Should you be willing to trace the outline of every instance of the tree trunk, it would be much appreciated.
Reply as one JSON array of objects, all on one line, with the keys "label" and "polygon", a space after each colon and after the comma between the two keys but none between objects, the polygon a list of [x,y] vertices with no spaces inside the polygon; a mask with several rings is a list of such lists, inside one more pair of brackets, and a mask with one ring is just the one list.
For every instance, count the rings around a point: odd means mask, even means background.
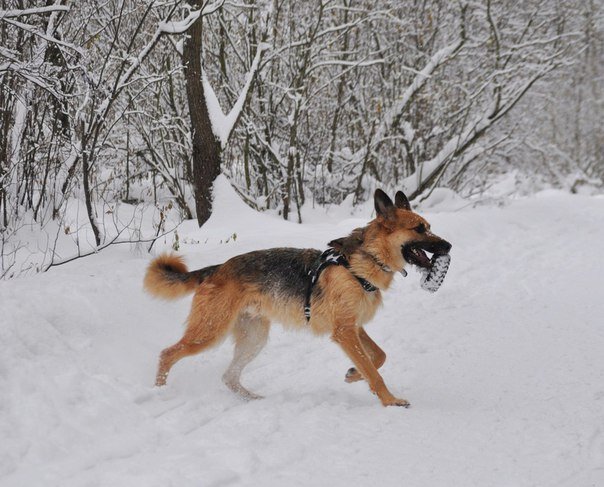
[{"label": "tree trunk", "polygon": [[12,79],[8,73],[2,79],[3,83],[3,87],[0,93],[0,187],[0,207],[2,214],[2,227],[6,228],[8,225],[8,211],[7,206],[8,202],[6,184],[4,180],[5,176],[10,170],[10,152],[13,105],[13,101],[10,94],[12,90]]},{"label": "tree trunk", "polygon": [[95,241],[97,248],[101,243],[101,237],[94,213],[90,183],[90,168],[87,153],[82,158],[82,168],[83,186],[85,198],[86,211],[94,234]]},{"label": "tree trunk", "polygon": [[[202,27],[202,16],[200,16],[190,28],[183,47],[183,60],[185,67],[185,76],[187,96],[191,126],[193,154],[192,153],[194,195],[198,222],[200,226],[209,219],[212,209],[212,196],[211,192],[214,181],[220,173],[222,148],[220,142],[213,132],[206,101],[201,77]],[[199,4],[194,8],[200,8]]]}]

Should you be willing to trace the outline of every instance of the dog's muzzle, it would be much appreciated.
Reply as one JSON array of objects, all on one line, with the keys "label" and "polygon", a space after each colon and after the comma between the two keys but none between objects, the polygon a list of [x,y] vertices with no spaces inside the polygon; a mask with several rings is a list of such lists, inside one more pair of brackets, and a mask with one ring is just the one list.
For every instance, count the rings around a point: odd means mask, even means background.
[{"label": "dog's muzzle", "polygon": [[438,238],[434,240],[409,242],[409,243],[403,245],[401,249],[403,257],[407,263],[421,267],[419,268],[431,269],[434,259],[429,257],[426,252],[430,253],[434,257],[441,255],[445,255],[449,253],[452,247],[450,243],[442,239]]}]

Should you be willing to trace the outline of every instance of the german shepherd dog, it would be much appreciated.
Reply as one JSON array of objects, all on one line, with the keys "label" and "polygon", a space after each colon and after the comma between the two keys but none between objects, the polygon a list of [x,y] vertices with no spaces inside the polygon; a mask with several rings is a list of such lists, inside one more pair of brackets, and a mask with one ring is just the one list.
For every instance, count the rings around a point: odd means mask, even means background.
[{"label": "german shepherd dog", "polygon": [[[356,229],[348,236],[328,243],[335,253],[345,259],[346,265],[329,265],[319,274],[311,290],[308,277],[321,264],[321,251],[313,249],[279,248],[251,252],[234,257],[224,263],[189,272],[180,257],[165,254],[151,261],[144,280],[146,290],[157,297],[174,299],[189,293],[195,293],[184,336],[175,344],[162,351],[156,378],[156,386],[164,386],[171,367],[183,357],[196,354],[219,343],[230,333],[235,337],[234,358],[223,376],[224,384],[246,399],[261,398],[241,385],[240,378],[242,371],[258,354],[267,342],[271,322],[276,321],[291,327],[308,328],[318,335],[328,334],[344,351],[354,364],[344,376],[347,383],[365,379],[384,406],[409,406],[409,401],[394,396],[388,389],[378,371],[387,356],[362,327],[371,320],[381,302],[381,292],[389,288],[395,272],[402,271],[406,263],[425,268],[430,268],[430,260],[425,252],[447,254],[452,245],[431,232],[429,223],[411,210],[407,197],[401,192],[396,192],[395,203],[379,188],[374,197],[376,216],[366,227]],[[310,316],[305,316],[305,297],[310,305]],[[369,283],[370,290],[362,283]]]}]

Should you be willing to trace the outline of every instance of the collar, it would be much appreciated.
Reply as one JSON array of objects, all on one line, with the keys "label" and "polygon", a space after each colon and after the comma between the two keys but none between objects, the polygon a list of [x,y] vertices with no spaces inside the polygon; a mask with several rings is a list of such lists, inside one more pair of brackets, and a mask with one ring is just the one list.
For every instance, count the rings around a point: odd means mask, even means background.
[{"label": "collar", "polygon": [[[389,273],[393,273],[394,271],[387,265],[382,262],[375,256],[367,251],[361,250],[362,253],[372,259],[375,264],[380,267],[380,269],[384,272]],[[403,277],[407,277],[407,272],[404,268],[399,271]]]},{"label": "collar", "polygon": [[361,252],[372,260],[374,264],[378,266],[384,272],[388,273],[392,273],[393,272],[391,268],[387,265],[385,264],[374,255],[371,253],[364,250],[361,250]]},{"label": "collar", "polygon": [[[345,256],[339,253],[334,248],[329,248],[321,254],[318,260],[318,265],[309,271],[310,279],[307,288],[305,299],[304,312],[307,322],[310,320],[310,302],[313,288],[323,270],[330,265],[341,265],[349,269],[349,263]],[[379,289],[369,281],[351,272],[366,292],[374,292]]]}]

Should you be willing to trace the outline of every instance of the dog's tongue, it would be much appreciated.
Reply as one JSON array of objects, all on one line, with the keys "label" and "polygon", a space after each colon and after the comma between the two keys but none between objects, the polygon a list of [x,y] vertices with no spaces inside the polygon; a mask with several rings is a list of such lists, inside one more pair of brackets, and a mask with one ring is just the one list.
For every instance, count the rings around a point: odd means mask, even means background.
[{"label": "dog's tongue", "polygon": [[420,249],[415,249],[414,252],[415,256],[417,257],[423,267],[431,267],[431,262],[424,251]]}]

